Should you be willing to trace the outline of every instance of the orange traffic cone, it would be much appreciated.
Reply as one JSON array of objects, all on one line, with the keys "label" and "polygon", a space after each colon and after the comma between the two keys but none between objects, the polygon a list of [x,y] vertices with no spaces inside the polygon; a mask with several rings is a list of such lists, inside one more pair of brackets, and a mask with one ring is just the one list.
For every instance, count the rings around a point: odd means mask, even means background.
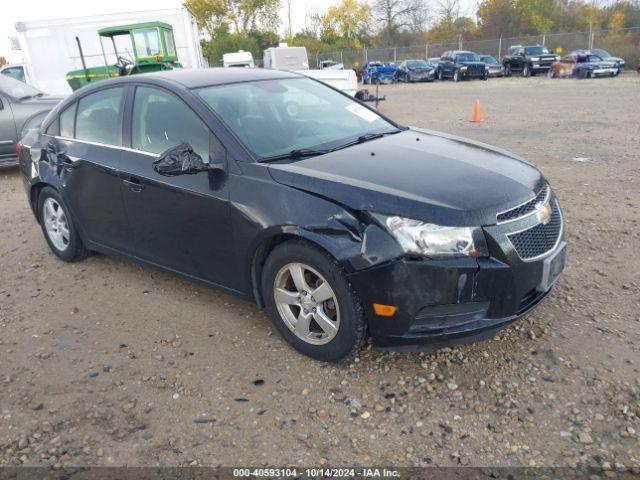
[{"label": "orange traffic cone", "polygon": [[476,123],[484,122],[483,121],[483,119],[481,111],[480,102],[478,98],[475,103],[473,115],[471,121],[471,122]]}]

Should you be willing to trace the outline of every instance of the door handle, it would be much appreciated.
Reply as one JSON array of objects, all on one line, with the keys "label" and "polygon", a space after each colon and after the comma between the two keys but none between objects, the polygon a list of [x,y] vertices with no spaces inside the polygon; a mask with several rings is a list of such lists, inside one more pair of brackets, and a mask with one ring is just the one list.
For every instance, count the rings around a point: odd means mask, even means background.
[{"label": "door handle", "polygon": [[131,191],[135,193],[139,193],[143,190],[145,186],[141,184],[139,180],[135,178],[131,178],[128,180],[123,180],[123,182]]},{"label": "door handle", "polygon": [[64,153],[62,153],[58,155],[58,156],[65,168],[74,169],[78,167],[78,163],[80,159],[76,157],[72,157]]}]

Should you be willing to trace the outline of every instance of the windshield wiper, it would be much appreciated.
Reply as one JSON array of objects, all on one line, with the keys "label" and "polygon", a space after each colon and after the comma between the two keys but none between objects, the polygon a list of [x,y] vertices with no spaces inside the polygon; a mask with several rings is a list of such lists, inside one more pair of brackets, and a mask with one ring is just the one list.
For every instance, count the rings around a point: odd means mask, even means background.
[{"label": "windshield wiper", "polygon": [[392,131],[379,133],[368,133],[360,136],[355,140],[335,148],[331,150],[334,151],[350,147],[356,145],[364,143],[368,141],[373,140],[389,135],[395,134],[404,131],[401,129]]},{"label": "windshield wiper", "polygon": [[269,162],[281,160],[294,159],[298,159],[306,157],[317,156],[325,154],[330,152],[333,150],[309,149],[296,149],[287,153],[264,158],[260,160],[261,163],[265,162]]}]

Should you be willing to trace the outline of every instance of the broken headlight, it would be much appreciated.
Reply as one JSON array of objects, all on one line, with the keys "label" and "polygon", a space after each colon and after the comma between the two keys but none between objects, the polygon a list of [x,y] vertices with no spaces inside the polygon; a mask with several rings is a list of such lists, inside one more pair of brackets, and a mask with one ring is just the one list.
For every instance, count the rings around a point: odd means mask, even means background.
[{"label": "broken headlight", "polygon": [[488,257],[488,250],[483,231],[478,227],[457,227],[443,226],[397,216],[388,216],[380,214],[374,214],[375,218],[387,229],[398,242],[405,252],[422,255],[429,258],[449,258],[469,256],[474,257]]}]

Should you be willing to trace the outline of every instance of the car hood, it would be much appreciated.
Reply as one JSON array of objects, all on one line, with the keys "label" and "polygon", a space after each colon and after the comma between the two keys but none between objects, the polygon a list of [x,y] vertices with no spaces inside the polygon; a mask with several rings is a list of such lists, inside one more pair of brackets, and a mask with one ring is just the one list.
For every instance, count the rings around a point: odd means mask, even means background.
[{"label": "car hood", "polygon": [[470,140],[420,129],[412,129],[327,154],[289,163],[268,165],[274,181],[330,199],[352,209],[397,215],[445,225],[491,225],[496,223],[496,214],[529,200],[540,187],[544,180],[536,168],[525,161],[503,150]]},{"label": "car hood", "polygon": [[57,105],[61,100],[62,102],[63,97],[58,97],[46,95],[40,97],[33,97],[22,101],[23,104],[36,105],[46,106],[48,105],[53,106]]},{"label": "car hood", "polygon": [[486,63],[482,62],[473,61],[469,61],[467,62],[458,62],[458,65],[462,66],[473,67],[484,67]]}]

